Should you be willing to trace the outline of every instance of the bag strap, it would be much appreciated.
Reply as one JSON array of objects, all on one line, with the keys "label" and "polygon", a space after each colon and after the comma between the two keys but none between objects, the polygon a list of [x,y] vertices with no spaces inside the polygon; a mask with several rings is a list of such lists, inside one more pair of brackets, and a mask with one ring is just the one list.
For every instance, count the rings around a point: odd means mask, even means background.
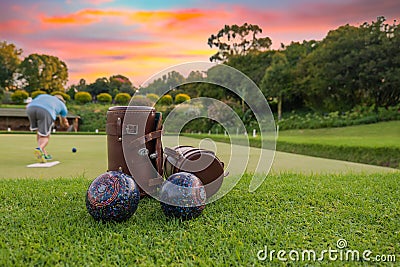
[{"label": "bag strap", "polygon": [[[155,151],[156,149],[156,162],[155,160],[157,172],[162,176],[163,176],[163,150],[161,136],[159,137],[160,138],[156,138]],[[161,135],[163,134],[162,115],[162,113],[160,112],[156,112],[155,130],[161,132]]]}]

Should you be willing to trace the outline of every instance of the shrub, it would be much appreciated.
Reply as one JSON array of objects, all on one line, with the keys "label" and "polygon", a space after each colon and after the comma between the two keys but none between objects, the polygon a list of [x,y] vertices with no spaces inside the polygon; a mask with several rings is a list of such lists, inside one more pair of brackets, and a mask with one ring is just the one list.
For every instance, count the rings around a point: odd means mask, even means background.
[{"label": "shrub", "polygon": [[97,98],[98,102],[102,103],[103,104],[108,104],[112,102],[112,96],[110,94],[106,93],[102,93],[98,94],[96,98]]},{"label": "shrub", "polygon": [[23,104],[24,100],[26,100],[29,96],[29,94],[24,90],[17,90],[11,95],[11,99],[14,103],[19,104]]},{"label": "shrub", "polygon": [[172,104],[173,103],[173,99],[172,96],[167,94],[167,95],[162,96],[159,100],[158,103],[159,105],[168,106]]},{"label": "shrub", "polygon": [[31,94],[32,99],[36,98],[37,96],[43,94],[48,94],[44,91],[38,90],[37,91],[33,91]]},{"label": "shrub", "polygon": [[74,98],[77,102],[81,104],[85,104],[91,102],[92,98],[91,94],[87,92],[77,92],[74,97]]},{"label": "shrub", "polygon": [[154,103],[155,103],[159,100],[159,96],[158,95],[153,93],[150,93],[146,95],[146,98],[153,102]]},{"label": "shrub", "polygon": [[79,127],[79,131],[82,132],[88,131],[93,132],[97,129],[100,131],[106,131],[106,116],[109,105],[90,103],[84,105],[76,104],[71,103],[68,107],[68,111],[72,114],[79,115],[81,118]]},{"label": "shrub", "polygon": [[59,91],[55,91],[50,94],[52,95],[60,95],[65,99],[63,100],[69,101],[71,99],[69,95],[63,92]]},{"label": "shrub", "polygon": [[179,104],[184,102],[190,100],[190,96],[186,94],[182,93],[178,94],[175,97],[175,104]]},{"label": "shrub", "polygon": [[131,96],[127,93],[118,93],[115,97],[115,101],[117,104],[126,105],[128,104],[131,98]]}]

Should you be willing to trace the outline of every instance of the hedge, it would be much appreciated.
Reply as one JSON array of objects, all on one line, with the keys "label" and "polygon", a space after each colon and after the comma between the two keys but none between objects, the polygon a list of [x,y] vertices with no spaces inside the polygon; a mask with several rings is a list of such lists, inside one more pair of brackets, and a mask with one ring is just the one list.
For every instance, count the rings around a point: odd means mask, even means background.
[{"label": "hedge", "polygon": [[186,94],[180,93],[176,95],[175,98],[175,104],[179,104],[184,102],[190,100],[190,96]]},{"label": "hedge", "polygon": [[172,96],[167,94],[167,95],[162,96],[157,103],[158,104],[164,106],[172,105],[173,104],[173,100]]},{"label": "hedge", "polygon": [[71,98],[69,95],[63,92],[59,91],[55,91],[50,94],[52,95],[60,95],[65,99],[63,100],[69,101]]},{"label": "hedge", "polygon": [[24,100],[26,100],[29,96],[29,94],[24,90],[17,90],[11,95],[11,99],[14,103],[19,104],[23,104]]},{"label": "hedge", "polygon": [[156,103],[159,99],[160,98],[157,94],[151,93],[150,93],[146,95],[146,99],[147,98],[154,103]]},{"label": "hedge", "polygon": [[92,97],[90,93],[86,92],[77,92],[74,96],[74,98],[77,102],[81,104],[85,104],[90,102],[92,101]]},{"label": "hedge", "polygon": [[104,104],[108,104],[112,102],[112,96],[110,94],[106,93],[101,93],[96,96],[98,102]]},{"label": "hedge", "polygon": [[131,96],[127,93],[118,93],[115,97],[115,101],[117,104],[126,105],[128,104],[131,98]]},{"label": "hedge", "polygon": [[31,94],[32,99],[36,98],[37,96],[43,94],[48,94],[44,91],[38,90],[37,91],[33,91]]}]

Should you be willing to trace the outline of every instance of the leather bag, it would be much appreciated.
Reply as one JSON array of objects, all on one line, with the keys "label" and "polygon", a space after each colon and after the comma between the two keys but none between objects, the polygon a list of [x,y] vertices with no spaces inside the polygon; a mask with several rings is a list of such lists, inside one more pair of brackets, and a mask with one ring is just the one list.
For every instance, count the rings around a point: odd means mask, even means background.
[{"label": "leather bag", "polygon": [[106,129],[107,137],[108,171],[120,171],[133,177],[140,187],[141,197],[155,190],[163,181],[162,175],[163,173],[163,155],[161,138],[162,132],[162,114],[155,111],[154,107],[140,106],[115,106],[109,108],[107,112],[107,118]]},{"label": "leather bag", "polygon": [[224,163],[219,160],[215,153],[209,150],[201,149],[190,146],[177,146],[172,148],[165,147],[164,152],[164,174],[166,178],[175,173],[182,171],[191,173],[197,176],[202,182],[205,187],[207,199],[208,198],[217,193],[222,184],[223,179],[226,175],[224,173]]}]

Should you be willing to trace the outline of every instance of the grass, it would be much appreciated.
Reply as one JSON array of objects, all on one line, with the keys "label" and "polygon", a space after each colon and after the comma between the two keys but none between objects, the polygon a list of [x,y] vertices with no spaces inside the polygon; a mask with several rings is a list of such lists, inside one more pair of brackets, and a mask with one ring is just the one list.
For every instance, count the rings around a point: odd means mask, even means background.
[{"label": "grass", "polygon": [[[134,216],[124,223],[97,223],[87,213],[85,205],[85,193],[92,180],[107,169],[106,135],[53,135],[48,149],[61,164],[51,168],[27,169],[25,165],[32,162],[32,148],[35,143],[35,135],[15,135],[5,134],[1,136],[0,149],[8,153],[1,153],[0,206],[0,266],[122,266],[126,265],[149,266],[263,266],[271,264],[270,260],[259,261],[256,254],[267,246],[268,250],[298,250],[311,249],[319,252],[329,248],[336,249],[336,241],[342,238],[347,240],[349,249],[361,251],[372,250],[372,257],[378,255],[394,255],[400,260],[400,176],[398,172],[370,174],[331,174],[309,175],[294,173],[271,174],[254,194],[247,190],[251,176],[247,173],[236,187],[221,199],[208,205],[199,218],[184,222],[174,219],[167,219],[162,212],[158,202],[149,198],[142,199]],[[326,258],[321,262],[295,262],[289,261],[289,265],[365,265],[365,262],[333,262]],[[272,263],[277,266],[280,262],[275,256]],[[71,153],[71,147],[77,147],[78,153]],[[225,179],[235,178],[232,174]]]},{"label": "grass", "polygon": [[373,124],[335,128],[329,128],[310,130],[312,129],[298,130],[292,130],[280,131],[279,136],[279,141],[294,143],[319,144],[336,146],[338,145],[351,146],[374,147],[395,147],[400,148],[400,121],[391,121],[389,122],[384,122]]},{"label": "grass", "polygon": [[[0,179],[0,266],[67,266],[113,266],[126,265],[149,266],[190,266],[194,265],[207,266],[262,266],[270,263],[268,258],[265,263],[257,259],[257,252],[267,246],[269,250],[293,250],[312,249],[319,252],[329,248],[336,249],[337,239],[347,239],[349,249],[363,251],[369,249],[374,254],[395,255],[399,260],[400,246],[400,178],[398,174],[375,175],[359,175],[309,176],[293,174],[284,174],[269,177],[255,193],[246,192],[250,176],[245,176],[231,192],[216,202],[209,204],[199,218],[184,222],[174,219],[167,219],[163,214],[157,201],[147,198],[140,201],[139,207],[134,216],[124,223],[99,223],[94,221],[87,212],[85,206],[85,192],[90,183],[89,179],[78,177],[71,179]],[[327,258],[321,263],[333,266],[344,265],[362,265],[366,262],[332,262]],[[273,262],[280,263],[275,256]],[[288,261],[294,265],[299,263]],[[319,264],[311,261],[311,265]]]},{"label": "grass", "polygon": [[[36,146],[36,135],[5,134],[1,135],[0,150],[6,152],[0,155],[0,170],[1,168],[0,178],[23,178],[27,177],[44,178],[56,178],[61,177],[68,178],[82,176],[93,179],[107,170],[107,144],[105,135],[51,135],[47,149],[54,159],[62,163],[51,168],[28,168],[25,166],[36,162],[33,155],[33,150]],[[77,149],[77,153],[72,153],[73,146]]]},{"label": "grass", "polygon": [[367,125],[363,125],[337,128],[331,128],[311,130],[298,130],[282,131],[279,136],[277,149],[283,151],[321,157],[344,160],[377,165],[395,168],[400,168],[400,121],[391,121]]},{"label": "grass", "polygon": [[21,105],[13,104],[0,104],[0,108],[19,108],[23,109],[27,107],[25,106],[28,104],[19,104]]},{"label": "grass", "polygon": [[[50,168],[27,168],[26,165],[36,162],[33,156],[33,149],[36,144],[36,139],[35,135],[29,134],[1,134],[0,150],[5,152],[0,155],[0,178],[40,178],[44,179],[64,177],[63,178],[83,177],[93,179],[107,170],[107,144],[105,135],[69,135],[56,134],[51,136],[47,151],[53,156],[54,160],[60,161],[62,163]],[[315,172],[327,172],[322,170],[334,169],[334,172],[347,172],[352,169],[355,173],[356,168],[350,168],[343,164],[328,162],[322,163],[320,159],[317,164],[314,160],[297,155],[288,154],[284,155],[278,154],[273,167],[274,171],[278,172],[296,169],[299,169],[299,164],[301,164],[301,169],[311,170],[306,173]],[[237,167],[241,167],[247,158],[244,150],[242,155],[235,153],[235,157],[231,158],[232,151],[230,145],[218,143],[217,153],[218,157],[225,162],[226,166],[231,165],[229,171],[232,175],[241,173]],[[250,156],[247,170],[251,172],[255,170],[258,160],[259,152],[252,150]],[[198,147],[199,145],[198,139],[182,137],[182,144]],[[170,147],[174,145],[174,137],[164,136],[162,145]],[[372,166],[364,166],[356,169],[370,173],[373,172],[383,172],[383,170],[378,170]],[[74,146],[77,150],[76,154],[71,151]]]},{"label": "grass", "polygon": [[[276,150],[281,151],[306,155],[342,160],[395,168],[400,168],[400,121],[392,121],[366,125],[352,126],[337,128],[280,131],[277,143]],[[216,141],[230,143],[229,136],[218,135],[194,134],[185,134],[185,136],[196,138],[211,138]],[[261,140],[259,136],[257,138],[249,137],[249,142],[250,146],[257,147],[261,147]],[[237,144],[246,139],[242,136],[231,136]]]}]

